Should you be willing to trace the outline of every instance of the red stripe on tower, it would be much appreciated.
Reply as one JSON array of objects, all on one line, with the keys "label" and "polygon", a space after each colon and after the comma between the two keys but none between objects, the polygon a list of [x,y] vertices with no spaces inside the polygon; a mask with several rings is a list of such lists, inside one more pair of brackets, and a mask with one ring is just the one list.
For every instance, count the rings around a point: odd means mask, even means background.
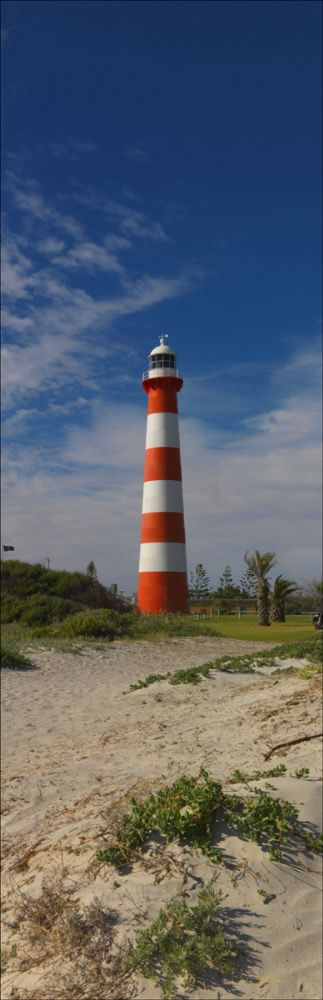
[{"label": "red stripe on tower", "polygon": [[143,613],[185,612],[187,608],[188,592],[181,468],[177,397],[183,382],[177,371],[175,355],[162,336],[159,346],[151,351],[149,358],[149,369],[143,376],[143,386],[148,396],[148,404],[141,541],[139,571],[138,608]]}]

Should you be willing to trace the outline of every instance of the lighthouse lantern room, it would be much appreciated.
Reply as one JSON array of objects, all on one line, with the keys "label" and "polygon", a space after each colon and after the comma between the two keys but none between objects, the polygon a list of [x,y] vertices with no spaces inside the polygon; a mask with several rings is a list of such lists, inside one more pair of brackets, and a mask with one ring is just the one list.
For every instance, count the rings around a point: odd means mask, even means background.
[{"label": "lighthouse lantern room", "polygon": [[148,398],[148,406],[140,552],[138,598],[138,609],[143,613],[186,612],[188,596],[186,554],[177,396],[184,382],[177,369],[176,355],[166,342],[166,336],[162,336],[159,345],[149,353],[148,371],[144,372],[142,384]]}]

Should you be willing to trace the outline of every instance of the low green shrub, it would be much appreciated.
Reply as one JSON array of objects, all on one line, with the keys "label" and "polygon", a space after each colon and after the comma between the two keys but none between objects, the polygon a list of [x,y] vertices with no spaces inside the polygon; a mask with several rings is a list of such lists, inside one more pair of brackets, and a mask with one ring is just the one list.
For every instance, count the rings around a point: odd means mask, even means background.
[{"label": "low green shrub", "polygon": [[206,886],[198,895],[197,903],[193,906],[189,906],[186,900],[173,898],[160,911],[156,920],[147,928],[136,933],[136,944],[130,948],[127,967],[140,972],[147,978],[153,979],[157,985],[161,986],[163,997],[168,1000],[176,995],[176,979],[180,976],[184,981],[184,988],[188,990],[201,985],[201,979],[207,970],[213,969],[218,973],[231,973],[234,967],[237,951],[236,943],[225,933],[218,911],[223,898],[221,892],[216,894],[211,886]]},{"label": "low green shrub", "polygon": [[268,850],[273,860],[282,860],[282,847],[295,838],[316,854],[321,852],[323,838],[317,838],[298,822],[298,811],[292,803],[281,799],[273,799],[266,791],[251,788],[248,796],[224,794],[221,783],[211,779],[206,771],[202,770],[198,778],[182,776],[171,786],[163,786],[156,795],[152,794],[142,801],[131,798],[132,810],[124,815],[115,838],[116,843],[97,852],[97,860],[114,864],[119,867],[132,862],[134,858],[153,834],[158,833],[164,836],[166,841],[185,840],[194,848],[200,848],[209,859],[215,862],[222,860],[221,852],[214,845],[214,821],[221,818],[249,840],[254,840]]},{"label": "low green shrub", "polygon": [[34,628],[30,628],[29,635],[30,640],[35,639],[41,639],[45,640],[48,638],[58,638],[62,635],[61,631],[60,624],[56,623],[49,625],[39,626]]},{"label": "low green shrub", "polygon": [[69,637],[98,638],[115,639],[113,638],[124,636],[129,634],[129,629],[130,615],[127,614],[123,615],[115,611],[102,609],[88,613],[80,613],[66,619],[62,625],[61,634]]},{"label": "low green shrub", "polygon": [[26,625],[31,627],[35,626],[50,625],[56,620],[63,620],[73,609],[73,603],[63,598],[53,596],[41,595],[37,594],[29,598],[26,602],[25,608],[21,616],[21,622]]},{"label": "low green shrub", "polygon": [[97,859],[119,865],[127,863],[132,857],[133,851],[141,847],[151,834],[158,832],[164,835],[167,841],[186,838],[195,846],[203,847],[205,854],[211,849],[211,823],[215,810],[222,804],[223,796],[221,784],[210,779],[207,773],[203,771],[201,780],[184,776],[180,778],[171,786],[163,786],[156,795],[152,794],[143,802],[131,797],[132,811],[123,817],[117,837],[118,845],[97,852]]},{"label": "low green shrub", "polygon": [[8,669],[17,670],[32,669],[33,665],[31,661],[18,651],[4,647],[1,647],[1,652],[0,656],[1,660],[1,669],[5,668]]}]

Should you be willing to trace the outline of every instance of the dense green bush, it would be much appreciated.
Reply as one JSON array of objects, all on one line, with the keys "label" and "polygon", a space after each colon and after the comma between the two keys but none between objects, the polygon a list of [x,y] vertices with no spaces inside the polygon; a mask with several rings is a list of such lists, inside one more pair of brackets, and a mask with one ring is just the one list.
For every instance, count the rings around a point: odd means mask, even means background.
[{"label": "dense green bush", "polygon": [[1,591],[2,621],[7,624],[18,620],[27,625],[36,626],[47,625],[57,619],[61,619],[73,613],[91,608],[104,608],[126,613],[127,605],[119,597],[114,595],[95,579],[86,574],[47,569],[40,564],[31,564],[13,560],[1,561]]},{"label": "dense green bush", "polygon": [[73,609],[73,602],[57,597],[51,597],[35,595],[29,599],[20,620],[27,625],[33,626],[50,624],[57,619],[61,620],[69,614]]},{"label": "dense green bush", "polygon": [[37,594],[26,596],[25,601],[18,600],[10,595],[5,595],[2,600],[1,617],[3,623],[11,623],[15,621],[19,621],[23,624],[29,626],[40,626],[50,624],[56,620],[61,620],[68,615],[82,609],[82,605],[78,603],[60,597]]},{"label": "dense green bush", "polygon": [[26,602],[4,593],[1,600],[1,619],[3,624],[20,620],[26,606]]},{"label": "dense green bush", "polygon": [[122,615],[115,611],[111,610],[98,610],[91,613],[82,613],[76,614],[64,621],[62,628],[62,633],[67,636],[72,637],[95,638],[104,638],[113,639],[119,636],[127,635],[130,621],[130,615]]},{"label": "dense green bush", "polygon": [[1,665],[1,669],[5,668],[7,669],[18,670],[31,669],[33,666],[32,662],[21,653],[11,649],[2,646],[0,655]]}]

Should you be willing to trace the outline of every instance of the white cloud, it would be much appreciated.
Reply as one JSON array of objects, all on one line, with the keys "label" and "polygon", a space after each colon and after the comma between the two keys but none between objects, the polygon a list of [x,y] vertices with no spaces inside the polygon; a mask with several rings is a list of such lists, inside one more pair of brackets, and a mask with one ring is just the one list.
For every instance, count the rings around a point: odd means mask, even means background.
[{"label": "white cloud", "polygon": [[2,295],[5,296],[10,300],[24,299],[30,295],[30,290],[35,286],[35,280],[32,272],[33,268],[32,260],[28,258],[21,252],[17,243],[14,239],[9,238],[7,244],[4,244],[2,250],[2,268],[1,279]]},{"label": "white cloud", "polygon": [[112,235],[105,237],[104,242],[108,249],[113,250],[119,250],[128,249],[133,246],[132,242],[127,238],[123,236],[115,235]]},{"label": "white cloud", "polygon": [[[116,224],[123,235],[123,239],[128,239],[129,241],[126,245],[131,247],[130,236],[131,240],[147,238],[160,242],[170,242],[170,236],[166,232],[164,226],[159,222],[153,221],[143,212],[136,209],[124,202],[124,203],[111,199],[104,198],[87,185],[77,184],[76,189],[72,196],[75,201],[79,202],[94,211],[104,212],[108,220],[113,219]],[[113,241],[119,237],[112,236]],[[128,200],[131,196],[128,191]]]},{"label": "white cloud", "polygon": [[20,316],[12,313],[6,309],[1,310],[1,320],[2,326],[10,330],[13,330],[17,332],[24,332],[32,327],[32,320],[28,317],[24,316]]},{"label": "white cloud", "polygon": [[76,398],[72,398],[65,403],[49,403],[48,408],[49,413],[52,413],[62,415],[67,415],[71,414],[75,410],[84,409],[84,407],[88,407],[91,405],[91,401],[87,398],[80,396]]},{"label": "white cloud", "polygon": [[59,253],[63,251],[65,247],[64,241],[59,239],[55,237],[50,236],[42,240],[37,244],[36,248],[39,252],[47,255],[51,255]]},{"label": "white cloud", "polygon": [[31,407],[29,408],[23,408],[19,409],[12,415],[2,422],[2,426],[3,438],[10,437],[14,437],[18,432],[25,431],[34,415],[39,412],[36,408]]},{"label": "white cloud", "polygon": [[16,175],[8,172],[7,177],[7,191],[12,194],[16,205],[25,215],[29,221],[36,220],[42,223],[50,223],[63,230],[71,237],[77,240],[83,238],[83,228],[81,224],[71,216],[59,211],[55,208],[47,203],[40,191],[38,184],[34,180],[30,181],[26,180],[23,186]]},{"label": "white cloud", "polygon": [[103,271],[124,274],[124,269],[116,255],[106,249],[106,247],[90,241],[83,241],[74,246],[63,256],[55,257],[52,262],[62,267],[75,269],[84,267],[90,270],[94,270],[97,268]]},{"label": "white cloud", "polygon": [[74,379],[82,385],[91,385],[94,371],[93,367],[98,358],[124,353],[124,345],[115,337],[105,340],[104,344],[93,338],[94,329],[109,325],[120,317],[137,313],[164,300],[173,298],[183,293],[187,287],[185,275],[174,278],[151,278],[147,276],[137,282],[129,283],[123,294],[110,299],[96,300],[81,289],[69,289],[43,271],[36,281],[41,282],[41,292],[49,301],[43,305],[31,306],[30,315],[32,322],[33,336],[31,341],[22,345],[8,343],[3,349],[4,403],[9,406],[16,399],[22,399],[31,392],[48,391],[49,386],[55,387],[70,383]]},{"label": "white cloud", "polygon": [[[192,276],[186,271],[174,276],[152,276],[145,274],[133,281],[120,259],[120,253],[131,246],[129,239],[121,234],[106,235],[101,243],[86,238],[77,219],[58,211],[45,200],[37,184],[32,181],[22,184],[12,172],[8,179],[8,193],[21,213],[24,227],[23,234],[9,234],[3,250],[3,277],[4,327],[11,335],[15,332],[22,335],[20,344],[8,338],[3,355],[3,368],[5,381],[4,400],[9,406],[16,400],[20,402],[31,394],[70,384],[73,379],[85,386],[94,385],[94,368],[99,359],[123,352],[123,339],[111,336],[110,329],[116,320],[141,311],[192,289]],[[118,283],[114,290],[103,298],[70,283],[70,277],[81,284],[84,269],[91,277],[99,272],[114,275]],[[125,209],[113,202],[113,208],[121,222],[125,221]],[[144,216],[134,212],[133,222],[144,228]],[[70,238],[71,246],[59,236],[62,228]],[[37,222],[38,241],[34,243],[34,226]],[[104,341],[97,333],[105,329]]]},{"label": "white cloud", "polygon": [[142,212],[121,204],[112,200],[105,200],[104,207],[107,216],[118,220],[119,227],[124,234],[133,238],[147,238],[163,242],[169,242],[169,237],[165,231],[164,227],[158,222],[150,222]]}]

